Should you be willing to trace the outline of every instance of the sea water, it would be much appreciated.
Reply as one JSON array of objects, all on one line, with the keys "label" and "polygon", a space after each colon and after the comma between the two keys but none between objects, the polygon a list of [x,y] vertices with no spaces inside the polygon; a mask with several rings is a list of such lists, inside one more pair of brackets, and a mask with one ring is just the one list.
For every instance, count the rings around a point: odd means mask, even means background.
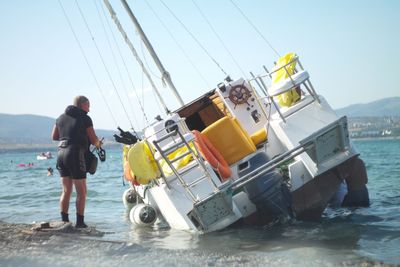
[{"label": "sea water", "polygon": [[[166,225],[158,225],[152,228],[139,228],[131,225],[122,202],[122,194],[129,186],[123,182],[121,151],[117,149],[108,149],[106,162],[99,164],[97,174],[87,177],[88,195],[85,214],[85,219],[88,224],[105,233],[102,237],[83,236],[72,234],[54,235],[42,242],[26,242],[13,244],[15,250],[6,246],[0,249],[0,266],[204,266],[343,266],[385,264],[400,264],[400,140],[368,140],[354,142],[366,164],[369,179],[368,186],[371,203],[370,208],[344,209],[327,209],[319,222],[292,221],[268,227],[231,228],[203,235],[169,229]],[[55,166],[55,159],[36,161],[37,152],[19,151],[17,152],[1,152],[0,157],[0,221],[11,223],[28,223],[55,220],[59,220],[60,179]],[[74,194],[70,206],[70,220],[75,221]],[[53,176],[47,176],[47,167],[52,167],[55,171]],[[22,167],[18,164],[34,163],[31,167]]]}]

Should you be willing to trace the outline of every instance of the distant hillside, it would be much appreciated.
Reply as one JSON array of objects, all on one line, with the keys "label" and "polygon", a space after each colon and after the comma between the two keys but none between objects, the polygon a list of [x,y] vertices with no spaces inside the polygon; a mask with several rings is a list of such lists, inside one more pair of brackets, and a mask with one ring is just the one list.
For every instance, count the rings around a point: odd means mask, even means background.
[{"label": "distant hillside", "polygon": [[400,97],[389,97],[391,98],[386,98],[372,102],[364,104],[356,104],[348,106],[344,108],[338,109],[336,111],[339,116],[347,115],[349,117],[369,117],[396,116],[400,116]]},{"label": "distant hillside", "polygon": [[[55,122],[55,118],[48,117],[44,116],[32,115],[18,115],[4,114],[0,113],[0,144],[47,144],[52,144],[51,133],[53,126]],[[104,137],[109,140],[113,140],[114,131],[106,130],[95,130],[99,137]]]},{"label": "distant hillside", "polygon": [[[12,146],[15,144],[35,145],[33,144],[52,144],[51,135],[51,131],[55,121],[55,118],[35,115],[18,115],[4,114],[0,113],[0,145],[5,146]],[[356,104],[336,110],[337,114],[340,116],[346,115],[349,117],[372,117],[395,116],[400,116],[400,97],[391,97],[364,104]],[[100,137],[105,137],[106,140],[111,141],[115,138],[111,136],[116,132],[108,130],[95,130]]]}]

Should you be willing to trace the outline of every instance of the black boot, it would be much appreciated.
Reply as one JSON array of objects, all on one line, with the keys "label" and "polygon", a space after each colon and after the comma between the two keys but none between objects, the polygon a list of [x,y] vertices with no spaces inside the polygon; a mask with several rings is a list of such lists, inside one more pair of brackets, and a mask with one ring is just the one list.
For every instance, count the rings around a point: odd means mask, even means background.
[{"label": "black boot", "polygon": [[63,222],[69,222],[69,214],[67,213],[61,212],[61,218]]},{"label": "black boot", "polygon": [[85,228],[89,227],[84,223],[84,216],[82,215],[77,214],[77,218],[75,227],[78,228]]}]

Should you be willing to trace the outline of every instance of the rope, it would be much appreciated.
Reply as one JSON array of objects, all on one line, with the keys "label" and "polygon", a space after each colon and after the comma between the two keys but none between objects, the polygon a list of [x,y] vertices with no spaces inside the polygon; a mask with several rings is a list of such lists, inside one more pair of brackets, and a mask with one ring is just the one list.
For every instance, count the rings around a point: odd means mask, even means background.
[{"label": "rope", "polygon": [[103,57],[92,33],[84,15],[77,1],[78,0],[75,0],[75,2],[78,8],[80,14],[91,37],[94,44],[101,60],[103,65],[115,91],[117,95],[123,109],[127,118],[128,119],[131,126],[133,128],[132,122],[131,121],[129,117],[125,107],[119,94],[113,79],[112,78],[111,74],[108,69]]},{"label": "rope", "polygon": [[144,52],[143,45],[143,43],[140,39],[141,48],[141,52],[143,60],[146,65],[147,69],[148,69],[150,74],[161,81],[164,88],[167,86],[164,80],[163,73],[161,77],[156,74],[150,67],[147,60],[146,56]]},{"label": "rope", "polygon": [[234,63],[237,67],[242,73],[243,76],[247,79],[244,71],[240,66],[231,52],[225,44],[222,39],[218,34],[210,22],[200,8],[196,3],[194,0],[192,0],[192,2],[195,6],[203,18],[207,23],[210,28],[221,44],[230,56]]},{"label": "rope", "polygon": [[162,98],[155,85],[149,73],[143,63],[135,48],[130,40],[127,35],[117,17],[115,12],[110,4],[108,0],[104,0],[104,2],[106,6],[109,11],[110,15],[116,26],[120,32],[124,40],[130,49],[133,55],[142,69],[142,73],[144,73],[150,83],[153,90],[157,95],[166,113],[166,114],[170,114],[170,112]]},{"label": "rope", "polygon": [[83,56],[92,76],[101,95],[108,109],[110,115],[116,127],[118,126],[118,125],[112,112],[110,107],[107,102],[99,83],[90,64],[81,44],[73,28],[70,20],[61,2],[61,0],[58,0],[64,15],[66,19],[70,29],[71,30],[76,41]]},{"label": "rope", "polygon": [[145,2],[154,15],[166,31],[167,32],[178,47],[187,60],[195,70],[202,80],[203,80],[207,87],[212,87],[208,83],[204,76],[203,76],[199,70],[190,58],[184,49],[179,43],[172,33],[152,7],[148,2],[149,1],[145,1]]},{"label": "rope", "polygon": [[[129,101],[129,97],[127,91],[127,89],[123,80],[123,79],[119,65],[117,62],[115,54],[114,54],[112,46],[107,32],[105,27],[104,22],[99,10],[96,0],[93,0],[94,3],[103,29],[110,51],[120,79],[124,92],[132,113],[132,115],[137,126],[138,124],[133,108],[131,101]],[[132,129],[135,133],[135,131],[132,125]]]},{"label": "rope", "polygon": [[217,66],[224,74],[225,76],[229,76],[228,75],[225,71],[220,65],[211,55],[207,50],[199,41],[190,31],[184,24],[172,11],[164,2],[163,0],[159,0],[170,13],[180,24],[186,31],[194,40],[207,55]]},{"label": "rope", "polygon": [[260,36],[266,43],[276,54],[279,57],[281,57],[279,53],[278,52],[264,36],[258,29],[250,20],[239,7],[235,4],[233,0],[230,0],[230,1],[247,21]]},{"label": "rope", "polygon": [[124,68],[127,75],[131,84],[134,94],[141,110],[144,118],[147,124],[149,122],[145,112],[144,107],[142,104],[136,91],[136,88],[134,84],[130,74],[123,56],[122,55],[120,48],[113,32],[111,28],[111,26],[107,18],[103,5],[101,5],[103,14],[107,23],[109,29],[113,38],[113,40],[117,48],[120,58],[123,63]]},{"label": "rope", "polygon": [[[154,98],[158,108],[160,112],[161,113],[162,113],[161,104],[158,100],[157,96],[153,90],[152,89],[153,98]],[[146,64],[147,65],[148,65],[146,59],[144,52],[143,46],[143,42],[140,42],[140,47],[144,60]],[[144,81],[143,72],[142,74],[142,98],[144,102]],[[160,79],[164,88],[166,87],[165,80],[159,77],[150,71],[155,77],[156,77]],[[149,66],[148,67],[149,69]]]}]

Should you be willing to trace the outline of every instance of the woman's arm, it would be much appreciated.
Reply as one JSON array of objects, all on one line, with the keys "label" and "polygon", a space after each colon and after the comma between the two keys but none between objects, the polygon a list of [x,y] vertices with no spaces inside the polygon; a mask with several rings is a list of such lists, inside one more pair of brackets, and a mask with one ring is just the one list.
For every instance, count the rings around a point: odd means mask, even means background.
[{"label": "woman's arm", "polygon": [[86,131],[90,141],[92,145],[97,146],[95,147],[100,148],[102,144],[102,143],[97,136],[92,126],[87,128],[86,127]]},{"label": "woman's arm", "polygon": [[59,133],[58,128],[55,124],[52,131],[52,140],[56,141],[59,140]]}]

